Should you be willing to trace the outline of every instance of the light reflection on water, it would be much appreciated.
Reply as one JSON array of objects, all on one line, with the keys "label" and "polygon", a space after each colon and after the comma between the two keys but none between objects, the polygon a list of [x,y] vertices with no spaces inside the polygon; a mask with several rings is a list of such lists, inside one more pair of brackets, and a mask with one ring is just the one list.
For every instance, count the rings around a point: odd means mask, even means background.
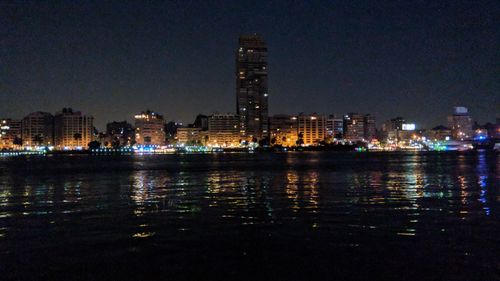
[{"label": "light reflection on water", "polygon": [[[495,245],[500,240],[491,237],[491,228],[498,230],[500,158],[497,154],[479,152],[466,154],[424,153],[392,154],[315,153],[207,155],[198,155],[104,158],[97,161],[92,157],[75,160],[67,156],[56,160],[43,157],[0,161],[0,240],[4,245],[2,254],[9,256],[16,249],[26,253],[38,248],[49,250],[67,239],[73,243],[92,243],[132,239],[144,241],[166,241],[189,239],[234,239],[250,232],[283,239],[310,239],[319,235],[337,237],[324,245],[347,245],[351,247],[361,247],[376,236],[378,243],[393,243],[396,236],[405,239],[422,236],[437,247],[444,232],[451,246],[470,251],[475,241],[484,238],[485,247]],[[471,236],[465,239],[460,233],[465,227]],[[56,169],[59,161],[63,162],[60,170]]]}]

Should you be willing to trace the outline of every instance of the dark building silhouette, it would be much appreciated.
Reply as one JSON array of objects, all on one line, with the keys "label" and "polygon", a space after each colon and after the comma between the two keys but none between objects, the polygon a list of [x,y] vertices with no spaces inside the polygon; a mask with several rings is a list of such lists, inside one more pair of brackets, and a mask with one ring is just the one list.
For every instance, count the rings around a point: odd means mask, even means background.
[{"label": "dark building silhouette", "polygon": [[107,137],[106,141],[108,141],[110,145],[114,147],[121,146],[129,146],[133,144],[135,137],[135,133],[134,129],[131,124],[125,121],[118,122],[114,121],[106,124],[106,137]]},{"label": "dark building silhouette", "polygon": [[257,35],[252,35],[248,36],[241,36],[239,39],[239,46],[236,55],[236,84],[237,106],[237,111],[240,121],[240,133],[242,137],[248,140],[257,139],[259,140],[268,137],[269,130],[268,117],[268,80],[267,57],[267,48],[262,38]]},{"label": "dark building silhouette", "polygon": [[376,126],[376,122],[375,117],[369,114],[368,114],[364,116],[364,139],[368,141],[372,141],[372,140],[377,138]]},{"label": "dark building silhouette", "polygon": [[192,127],[197,128],[199,128],[203,131],[207,131],[208,129],[208,116],[200,114],[198,114],[193,124],[192,123]]}]

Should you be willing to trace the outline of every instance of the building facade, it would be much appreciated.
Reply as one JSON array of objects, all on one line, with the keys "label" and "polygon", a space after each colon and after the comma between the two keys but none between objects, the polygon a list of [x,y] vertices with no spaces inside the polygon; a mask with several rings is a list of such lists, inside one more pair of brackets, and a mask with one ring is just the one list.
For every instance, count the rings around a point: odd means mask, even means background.
[{"label": "building facade", "polygon": [[268,137],[269,124],[268,123],[268,87],[267,48],[265,43],[262,38],[256,35],[242,36],[239,39],[239,46],[236,55],[236,82],[237,114],[240,118],[239,125],[241,136],[247,140],[257,139],[258,140]]},{"label": "building facade", "polygon": [[306,114],[299,114],[298,118],[298,132],[299,144],[308,146],[311,145],[317,145],[321,142],[325,140],[326,134],[326,122],[327,118],[325,116],[316,114],[304,115]]},{"label": "building facade", "polygon": [[452,132],[452,137],[457,140],[471,139],[474,135],[473,124],[472,118],[470,116],[466,107],[454,107],[454,113],[448,117],[448,123],[450,128]]},{"label": "building facade", "polygon": [[364,116],[364,121],[363,119],[364,125],[364,138],[365,140],[370,142],[371,141],[377,139],[376,122],[375,117],[369,114],[368,114]]},{"label": "building facade", "polygon": [[338,118],[334,115],[329,115],[327,121],[326,129],[327,131],[327,137],[332,140],[337,140],[342,139],[343,135],[343,120],[342,118]]},{"label": "building facade", "polygon": [[88,148],[88,144],[94,139],[93,136],[94,129],[93,124],[93,117],[84,115],[78,111],[74,111],[70,108],[65,108],[60,112],[56,113],[54,117],[54,142],[57,149],[71,150]]},{"label": "building facade", "polygon": [[385,121],[382,125],[382,134],[381,134],[383,139],[393,141],[398,141],[400,138],[400,133],[403,129],[403,125],[407,121],[402,117],[395,117],[395,118]]},{"label": "building facade", "polygon": [[452,132],[450,128],[443,126],[440,126],[442,125],[434,127],[434,128],[423,131],[422,134],[425,138],[431,141],[440,141],[449,140],[452,136]]},{"label": "building facade", "polygon": [[343,119],[344,131],[344,139],[350,141],[360,141],[364,140],[365,132],[364,120],[364,116],[360,114],[356,113],[350,113],[345,115]]},{"label": "building facade", "polygon": [[181,144],[188,145],[201,145],[203,142],[203,138],[201,132],[201,128],[193,127],[181,127],[183,128],[178,128],[176,134],[177,142]]},{"label": "building facade", "polygon": [[298,135],[298,124],[297,117],[288,115],[281,114],[279,115],[275,115],[269,118],[270,134],[270,141],[271,145],[279,145],[289,147],[297,145]]},{"label": "building facade", "polygon": [[45,112],[33,112],[23,118],[22,123],[22,134],[23,146],[31,147],[34,146],[54,146],[54,118],[52,114]]},{"label": "building facade", "polygon": [[165,128],[165,122],[163,116],[156,113],[150,110],[147,110],[135,115],[135,144],[143,146],[145,145],[152,146],[160,146],[164,145],[166,141]]},{"label": "building facade", "polygon": [[223,147],[235,147],[240,145],[242,138],[240,134],[240,130],[239,126],[240,122],[239,116],[232,114],[217,114],[219,113],[211,115],[208,119],[208,144],[212,146]]},{"label": "building facade", "polygon": [[9,118],[4,119],[0,119],[0,149],[16,149],[21,147],[22,143],[22,133],[21,129],[23,121]]}]

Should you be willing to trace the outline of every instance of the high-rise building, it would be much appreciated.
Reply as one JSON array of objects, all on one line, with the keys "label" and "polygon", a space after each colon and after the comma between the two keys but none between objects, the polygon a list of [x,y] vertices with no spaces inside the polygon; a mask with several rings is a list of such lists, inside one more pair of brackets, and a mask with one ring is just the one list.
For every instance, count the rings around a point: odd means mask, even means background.
[{"label": "high-rise building", "polygon": [[346,115],[345,115],[343,120],[344,122],[344,139],[348,140],[349,141],[361,141],[363,140],[365,135],[364,116],[360,114],[356,113],[350,113]]},{"label": "high-rise building", "polygon": [[368,114],[364,116],[364,139],[368,141],[371,141],[377,138],[376,135],[376,128],[375,117],[369,114]]},{"label": "high-rise building", "polygon": [[215,146],[222,147],[239,146],[241,139],[239,124],[239,116],[232,114],[220,114],[216,113],[208,117],[208,141],[210,145]]},{"label": "high-rise building", "polygon": [[78,111],[74,111],[70,108],[65,108],[60,112],[56,113],[54,117],[54,141],[56,149],[70,149],[68,150],[87,148],[89,143],[93,140],[93,133],[94,129],[93,124],[93,117],[84,115]]},{"label": "high-rise building", "polygon": [[300,144],[307,145],[305,146],[312,145],[316,145],[320,142],[325,140],[326,132],[326,122],[327,118],[325,116],[314,113],[315,114],[306,115],[301,113],[298,117],[298,136]]},{"label": "high-rise building", "polygon": [[269,118],[270,134],[270,141],[272,145],[280,145],[289,147],[291,146],[295,146],[298,139],[298,133],[297,128],[298,124],[297,117],[283,114],[275,115]]},{"label": "high-rise building", "polygon": [[268,115],[268,80],[267,57],[267,48],[265,43],[262,38],[257,35],[251,35],[249,36],[241,36],[239,39],[239,46],[236,55],[236,85],[237,107],[237,113],[240,119],[240,132],[241,136],[248,140],[256,139],[259,140],[268,137],[269,132]]},{"label": "high-rise building", "polygon": [[0,149],[14,149],[19,148],[22,144],[22,138],[21,125],[22,121],[20,120],[7,118],[3,119],[0,119]]},{"label": "high-rise building", "polygon": [[23,118],[22,123],[22,134],[23,146],[50,146],[54,145],[53,126],[54,119],[52,114],[45,112],[33,112]]},{"label": "high-rise building", "polygon": [[165,122],[163,116],[156,113],[150,110],[147,110],[135,115],[135,141],[137,145],[146,145],[159,146],[164,145],[166,140],[165,129]]},{"label": "high-rise building", "polygon": [[474,133],[473,128],[473,123],[472,119],[469,115],[467,107],[454,107],[454,113],[448,117],[448,124],[451,129],[453,138],[459,140],[471,139]]}]

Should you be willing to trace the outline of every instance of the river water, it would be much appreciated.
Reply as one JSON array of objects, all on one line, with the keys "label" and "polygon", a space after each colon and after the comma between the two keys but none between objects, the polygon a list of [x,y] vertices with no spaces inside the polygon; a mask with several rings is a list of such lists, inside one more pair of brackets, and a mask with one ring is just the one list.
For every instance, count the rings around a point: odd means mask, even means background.
[{"label": "river water", "polygon": [[8,157],[0,158],[0,280],[367,280],[500,280],[500,154],[480,151],[463,153],[453,152],[367,153],[341,152],[241,153],[156,155],[92,156],[84,155]]}]

